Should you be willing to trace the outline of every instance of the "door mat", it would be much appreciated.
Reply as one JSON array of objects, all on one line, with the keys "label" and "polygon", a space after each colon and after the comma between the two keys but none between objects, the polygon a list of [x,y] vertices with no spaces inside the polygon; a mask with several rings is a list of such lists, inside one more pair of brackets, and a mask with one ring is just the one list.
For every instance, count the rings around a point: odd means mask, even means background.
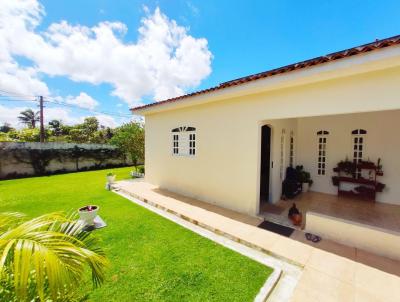
[{"label": "door mat", "polygon": [[289,238],[294,231],[294,229],[286,226],[281,225],[268,221],[264,221],[257,227],[264,229],[278,234]]}]

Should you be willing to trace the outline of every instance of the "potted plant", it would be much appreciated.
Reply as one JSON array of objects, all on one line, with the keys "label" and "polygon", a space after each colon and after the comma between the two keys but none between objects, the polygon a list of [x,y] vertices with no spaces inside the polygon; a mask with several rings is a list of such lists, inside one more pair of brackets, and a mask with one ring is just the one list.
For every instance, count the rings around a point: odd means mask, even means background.
[{"label": "potted plant", "polygon": [[299,180],[302,184],[302,191],[304,192],[308,192],[313,183],[313,181],[309,172],[305,171],[304,170],[303,166],[296,166],[296,170],[298,174]]},{"label": "potted plant", "polygon": [[78,212],[81,220],[87,225],[94,225],[94,219],[97,215],[99,208],[99,206],[95,205],[89,205],[79,208]]},{"label": "potted plant", "polygon": [[337,170],[334,171],[337,172],[343,171],[345,174],[352,175],[356,172],[356,165],[355,163],[351,161],[346,158],[346,160],[342,161],[339,162],[337,166]]},{"label": "potted plant", "polygon": [[115,182],[116,175],[111,172],[107,173],[107,177],[106,175],[107,181],[110,185],[111,184]]}]

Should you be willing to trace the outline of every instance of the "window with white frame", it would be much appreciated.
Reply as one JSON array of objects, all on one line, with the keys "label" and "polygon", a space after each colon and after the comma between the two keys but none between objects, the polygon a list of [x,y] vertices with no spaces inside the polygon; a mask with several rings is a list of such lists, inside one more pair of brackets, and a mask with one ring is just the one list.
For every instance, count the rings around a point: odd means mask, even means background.
[{"label": "window with white frame", "polygon": [[294,133],[292,130],[290,133],[290,138],[289,155],[289,163],[290,167],[293,167],[294,165]]},{"label": "window with white frame", "polygon": [[325,175],[326,173],[327,159],[327,141],[329,133],[329,132],[325,130],[321,130],[317,132],[318,147],[317,174],[320,175]]},{"label": "window with white frame", "polygon": [[179,155],[179,135],[177,134],[173,134],[173,154],[177,155],[178,153]]},{"label": "window with white frame", "polygon": [[[361,160],[362,161],[365,150],[365,137],[367,133],[367,131],[363,129],[356,129],[352,131],[353,154],[353,161],[355,164],[359,164]],[[361,175],[361,170],[357,170],[354,177],[359,178]]]},{"label": "window with white frame", "polygon": [[285,176],[284,174],[285,160],[285,136],[286,132],[285,129],[282,129],[280,144],[280,179],[283,180]]},{"label": "window with white frame", "polygon": [[196,143],[196,136],[195,138],[196,134],[195,133],[191,133],[190,135],[189,133],[189,155],[195,155],[195,151],[196,151],[195,147]]},{"label": "window with white frame", "polygon": [[192,127],[188,127],[180,127],[172,129],[172,154],[175,155],[194,156],[196,153],[196,128]]}]

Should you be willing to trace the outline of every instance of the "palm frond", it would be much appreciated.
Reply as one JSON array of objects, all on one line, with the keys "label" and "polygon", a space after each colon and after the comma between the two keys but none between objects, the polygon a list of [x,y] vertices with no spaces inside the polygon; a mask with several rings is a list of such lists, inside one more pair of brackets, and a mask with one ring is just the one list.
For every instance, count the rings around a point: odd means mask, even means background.
[{"label": "palm frond", "polygon": [[48,214],[26,221],[20,221],[20,215],[2,213],[0,217],[0,221],[6,221],[8,226],[0,231],[0,281],[11,283],[17,297],[23,301],[29,298],[28,284],[33,283],[36,289],[35,294],[43,301],[49,296],[56,302],[61,293],[70,292],[82,279],[85,267],[89,267],[92,273],[92,281],[96,287],[104,281],[104,272],[108,262],[99,244],[98,240],[89,233],[83,231],[83,225],[72,215],[67,216],[59,213]]}]

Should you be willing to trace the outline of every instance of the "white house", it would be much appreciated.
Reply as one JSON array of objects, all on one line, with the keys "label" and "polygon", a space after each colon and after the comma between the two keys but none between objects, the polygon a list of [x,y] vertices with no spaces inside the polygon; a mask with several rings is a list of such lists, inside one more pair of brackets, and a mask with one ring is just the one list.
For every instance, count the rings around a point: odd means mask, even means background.
[{"label": "white house", "polygon": [[[368,201],[357,203],[373,209],[379,203],[397,205],[394,209],[400,212],[400,35],[364,45],[223,83],[218,86],[208,89],[132,109],[133,113],[145,116],[145,148],[146,181],[162,188],[251,215],[259,215],[262,203],[281,204],[282,184],[287,166],[303,165],[305,170],[310,172],[313,184],[310,190],[326,194],[313,195],[313,199],[335,197],[338,193],[338,187],[333,184],[332,177],[339,175],[334,170],[340,161],[360,162],[367,161],[377,165],[380,158],[382,167],[375,177],[376,170],[356,170],[349,181],[342,177],[339,185],[340,196],[349,195],[355,200],[359,189],[373,191],[376,202]],[[384,188],[374,185],[378,183],[385,184]]]}]

